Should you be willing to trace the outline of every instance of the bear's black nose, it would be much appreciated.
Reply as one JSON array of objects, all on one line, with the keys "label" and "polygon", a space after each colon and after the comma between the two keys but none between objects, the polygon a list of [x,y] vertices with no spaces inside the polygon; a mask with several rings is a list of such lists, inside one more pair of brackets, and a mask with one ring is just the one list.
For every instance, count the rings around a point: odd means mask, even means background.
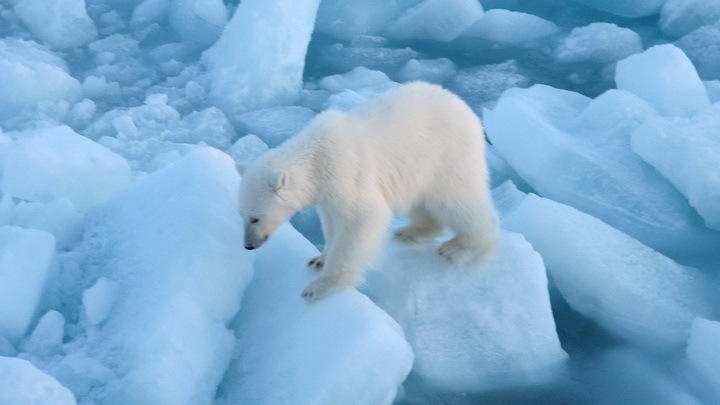
[{"label": "bear's black nose", "polygon": [[245,245],[245,249],[248,250],[254,250],[256,247],[252,245]]}]

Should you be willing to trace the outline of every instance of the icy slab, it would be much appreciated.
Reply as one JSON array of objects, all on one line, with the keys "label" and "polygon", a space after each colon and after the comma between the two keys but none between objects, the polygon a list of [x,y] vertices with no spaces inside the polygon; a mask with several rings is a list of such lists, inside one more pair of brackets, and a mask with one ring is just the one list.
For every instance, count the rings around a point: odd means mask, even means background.
[{"label": "icy slab", "polygon": [[99,324],[105,320],[109,315],[117,299],[120,292],[120,287],[118,283],[104,277],[100,277],[93,286],[85,290],[82,295],[82,301],[89,326],[94,326]]},{"label": "icy slab", "polygon": [[341,40],[351,40],[354,36],[367,35],[380,35],[392,21],[396,20],[407,8],[415,5],[422,0],[388,1],[386,0],[362,0],[349,2],[345,0],[322,0],[317,15],[317,21],[315,29],[320,32]]},{"label": "icy slab", "polygon": [[531,194],[503,216],[503,225],[511,230],[522,233],[542,256],[557,288],[573,309],[598,323],[612,333],[644,347],[679,347],[686,342],[693,318],[707,313],[714,306],[705,276],[697,269],[680,265],[668,258],[599,220],[568,206]]},{"label": "icy slab", "polygon": [[630,91],[644,99],[663,115],[689,117],[710,105],[705,88],[692,63],[680,48],[670,44],[653,46],[641,54],[634,55],[618,62],[616,68],[615,79],[618,89]]},{"label": "icy slab", "polygon": [[555,58],[560,62],[571,63],[585,62],[606,64],[611,63],[643,51],[642,42],[639,35],[630,29],[622,28],[610,23],[593,23],[587,26],[574,28],[554,51]]},{"label": "icy slab", "polygon": [[0,229],[0,287],[0,334],[9,341],[14,343],[26,334],[31,323],[36,320],[42,307],[47,305],[53,292],[52,285],[56,279],[57,273],[55,250],[55,240],[53,236],[46,232],[35,230],[27,230],[19,227],[3,226]]},{"label": "icy slab", "polygon": [[36,109],[41,102],[75,102],[80,100],[82,95],[81,86],[79,82],[68,74],[67,66],[63,60],[50,52],[45,48],[33,42],[9,38],[0,38],[0,86],[3,90],[0,94],[0,120],[4,120]]},{"label": "icy slab", "polygon": [[86,45],[97,38],[98,33],[94,23],[87,13],[85,0],[59,0],[49,3],[43,0],[20,0],[13,5],[15,11],[20,19],[30,30],[33,34],[50,47],[56,49],[68,49]]},{"label": "icy slab", "polygon": [[574,0],[575,2],[586,5],[590,7],[624,17],[629,17],[633,18],[650,16],[658,13],[666,0],[636,0],[632,1],[622,0]]},{"label": "icy slab", "polygon": [[22,359],[6,357],[0,357],[0,381],[2,381],[2,389],[0,389],[0,404],[45,405],[49,404],[58,405],[77,405],[72,393],[53,378],[39,370],[28,361]]},{"label": "icy slab", "polygon": [[442,84],[454,78],[456,74],[455,64],[449,59],[445,58],[440,58],[436,59],[411,59],[404,65],[396,75],[399,82],[424,81],[437,84]]},{"label": "icy slab", "polygon": [[663,117],[650,120],[635,130],[632,135],[632,149],[665,176],[684,195],[703,218],[707,226],[720,231],[720,177],[717,173],[720,166],[720,104],[715,104],[692,118]]},{"label": "icy slab", "polygon": [[611,90],[593,100],[579,94],[541,85],[525,89],[511,89],[504,93],[494,109],[484,111],[484,125],[491,143],[517,173],[540,195],[571,206],[596,217],[663,253],[686,263],[706,259],[720,242],[720,235],[705,228],[702,220],[678,191],[661,175],[632,151],[630,143],[632,131],[642,123],[657,115],[645,101],[627,91]]},{"label": "icy slab", "polygon": [[291,104],[297,100],[300,92],[306,53],[320,0],[246,0],[239,5],[232,18],[225,27],[219,40],[203,54],[202,61],[208,69],[211,83],[207,100],[230,116],[240,113],[264,108]]},{"label": "icy slab", "polygon": [[45,204],[33,202],[20,202],[14,208],[10,223],[24,228],[42,230],[55,235],[57,246],[58,251],[66,250],[81,239],[83,230],[83,216],[75,208],[74,204],[68,198],[59,198],[49,203]]},{"label": "icy slab", "polygon": [[359,66],[363,66],[372,70],[378,70],[389,74],[400,69],[411,59],[420,57],[419,53],[410,48],[396,48],[390,47],[390,44],[379,45],[353,41],[349,46],[339,43],[323,47],[319,52],[318,58],[320,63],[328,68],[338,72],[346,72]]},{"label": "icy slab", "polygon": [[700,371],[706,376],[715,387],[720,387],[720,353],[717,349],[717,344],[720,339],[720,322],[701,318],[698,318],[693,321],[686,351],[688,360]]},{"label": "icy slab", "polygon": [[245,295],[242,308],[235,322],[235,329],[239,345],[236,357],[226,376],[219,395],[226,403],[260,404],[391,404],[396,396],[398,388],[410,371],[413,360],[413,354],[398,324],[366,297],[354,290],[344,290],[313,304],[307,304],[299,296],[304,287],[317,276],[306,267],[307,261],[318,254],[317,250],[289,225],[284,225],[260,251],[255,261],[255,277]]},{"label": "icy slab", "polygon": [[497,46],[512,47],[532,46],[561,31],[554,23],[531,14],[501,9],[490,9],[479,20],[462,33],[461,38],[475,38],[487,41]]},{"label": "icy slab", "polygon": [[[706,88],[708,92],[708,95],[712,104],[720,102],[720,80],[712,80],[704,82]],[[0,144],[3,143],[0,139]],[[0,149],[2,148],[1,144]]]},{"label": "icy slab", "polygon": [[[103,404],[212,404],[216,389],[232,356],[235,339],[227,327],[239,308],[243,292],[252,275],[252,256],[242,249],[242,224],[236,209],[238,176],[231,158],[213,148],[203,148],[137,182],[88,217],[85,245],[89,273],[115,281],[119,287],[116,300],[107,318],[88,339],[88,345],[103,363],[117,374],[117,380],[95,394],[104,399]],[[100,297],[92,303],[85,296],[86,309],[109,306],[108,297]]]},{"label": "icy slab", "polygon": [[460,70],[455,78],[447,84],[448,89],[455,93],[465,100],[479,116],[483,108],[494,104],[500,95],[507,89],[517,87],[527,87],[530,83],[529,79],[521,73],[519,66],[515,60],[509,60],[509,61],[497,64],[484,65]]},{"label": "icy slab", "polygon": [[235,123],[239,130],[244,133],[256,135],[271,148],[277,146],[287,139],[296,134],[315,116],[314,112],[308,108],[297,106],[289,106],[285,107],[274,107],[245,113],[235,117]]},{"label": "icy slab", "polygon": [[377,86],[390,82],[390,80],[386,74],[380,71],[369,69],[363,66],[359,66],[343,74],[332,75],[325,77],[318,81],[318,86],[322,89],[326,90],[332,93],[338,93],[347,90],[358,90],[366,87]]},{"label": "icy slab", "polygon": [[705,26],[699,28],[686,35],[674,43],[677,46],[683,50],[692,61],[696,67],[699,75],[704,79],[720,79],[720,23],[715,25]]},{"label": "icy slab", "polygon": [[197,144],[202,143],[220,149],[226,149],[231,146],[232,142],[236,135],[234,128],[223,112],[214,106],[206,109],[192,112],[174,125],[162,132],[162,138],[166,140],[178,143]]},{"label": "icy slab", "polygon": [[169,7],[169,21],[172,28],[177,32],[184,42],[203,47],[211,45],[219,38],[223,27],[226,23],[228,19],[227,10],[222,0],[171,0]]},{"label": "icy slab", "polygon": [[249,164],[268,150],[268,145],[255,135],[250,134],[242,137],[235,142],[226,152],[236,163]]},{"label": "icy slab", "polygon": [[104,147],[76,133],[68,126],[61,126],[34,130],[18,138],[6,153],[5,166],[3,171],[2,192],[14,197],[39,202],[51,202],[58,198],[68,198],[81,211],[85,211],[91,207],[109,199],[130,183],[130,168],[127,161]]},{"label": "icy slab", "polygon": [[30,337],[22,346],[22,351],[40,356],[49,356],[61,353],[63,344],[65,321],[64,317],[59,311],[51,310],[44,314],[38,322]]},{"label": "icy slab", "polygon": [[415,353],[414,372],[432,385],[447,390],[466,392],[539,382],[554,377],[567,356],[560,346],[550,306],[545,269],[542,259],[519,234],[503,232],[500,249],[481,264],[461,268],[449,266],[437,253],[437,244],[412,246],[390,243],[384,257],[367,276],[366,291],[373,300],[400,323]]},{"label": "icy slab", "polygon": [[393,40],[430,40],[448,42],[454,39],[479,19],[483,14],[483,8],[477,0],[425,0],[417,5],[407,10],[393,23],[389,25],[385,32],[387,37]]},{"label": "icy slab", "polygon": [[680,37],[691,32],[696,29],[706,25],[710,25],[720,20],[720,3],[713,0],[666,0],[661,10],[659,25],[662,31],[666,35],[676,37]]}]

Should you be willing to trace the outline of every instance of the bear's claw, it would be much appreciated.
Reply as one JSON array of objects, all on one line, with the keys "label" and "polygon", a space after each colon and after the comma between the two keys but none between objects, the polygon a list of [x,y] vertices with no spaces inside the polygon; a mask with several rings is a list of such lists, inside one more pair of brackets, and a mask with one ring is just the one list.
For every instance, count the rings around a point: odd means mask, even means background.
[{"label": "bear's claw", "polygon": [[319,271],[323,268],[325,260],[325,256],[321,254],[321,256],[316,257],[309,261],[308,263],[308,267],[310,267],[317,271]]},{"label": "bear's claw", "polygon": [[320,277],[309,285],[303,291],[301,295],[303,299],[310,303],[317,301],[338,290],[342,288],[343,286],[329,279]]}]

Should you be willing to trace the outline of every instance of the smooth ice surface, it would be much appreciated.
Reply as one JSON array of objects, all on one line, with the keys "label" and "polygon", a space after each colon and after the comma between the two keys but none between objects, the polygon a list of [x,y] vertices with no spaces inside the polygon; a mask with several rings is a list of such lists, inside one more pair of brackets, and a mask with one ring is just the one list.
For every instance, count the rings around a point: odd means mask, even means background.
[{"label": "smooth ice surface", "polygon": [[479,38],[501,46],[513,46],[534,45],[550,36],[559,32],[558,26],[551,22],[535,15],[502,9],[493,9],[488,11],[470,27],[462,33],[462,37],[467,38]]},{"label": "smooth ice surface", "polygon": [[720,2],[713,0],[666,0],[661,11],[659,25],[664,34],[672,36],[680,37],[702,26],[712,24],[720,20]]},{"label": "smooth ice surface", "polygon": [[49,3],[44,0],[19,0],[14,4],[14,9],[22,21],[42,42],[55,49],[67,49],[85,45],[97,38],[98,33],[94,23],[87,13],[85,0],[56,0]]},{"label": "smooth ice surface", "polygon": [[234,338],[227,326],[239,308],[243,292],[252,275],[251,256],[242,249],[242,225],[236,210],[238,177],[231,159],[217,150],[204,148],[139,181],[94,213],[89,221],[85,242],[91,272],[119,283],[118,298],[107,319],[89,338],[88,344],[104,363],[118,374],[117,380],[105,388],[103,404],[210,404],[233,352]]},{"label": "smooth ice surface", "polygon": [[104,147],[78,134],[66,126],[39,129],[20,135],[6,153],[2,182],[2,191],[14,197],[39,202],[50,202],[58,198],[69,198],[78,210],[85,211],[93,206],[109,199],[130,183],[130,168],[127,161]]},{"label": "smooth ice surface", "polygon": [[684,198],[669,182],[631,150],[630,140],[632,131],[641,123],[657,115],[653,109],[641,99],[625,91],[612,90],[593,100],[576,93],[537,85],[527,89],[512,89],[504,93],[495,108],[484,112],[486,132],[494,147],[529,185],[541,195],[571,206],[596,217],[666,254],[685,260],[703,259],[713,256],[714,248],[720,242],[720,235],[706,229],[701,219]]},{"label": "smooth ice surface", "polygon": [[586,26],[574,28],[554,51],[555,56],[559,61],[574,63],[580,62],[611,63],[643,51],[642,41],[636,32],[626,28],[622,28],[610,23],[594,23]]},{"label": "smooth ice surface", "polygon": [[0,94],[0,120],[8,119],[20,114],[29,114],[38,108],[38,104],[45,102],[75,102],[80,100],[82,95],[80,83],[77,79],[69,75],[67,65],[62,59],[43,47],[33,42],[19,39],[7,38],[0,38],[0,86],[3,90]]},{"label": "smooth ice surface", "polygon": [[203,54],[202,61],[207,66],[211,83],[209,101],[230,116],[240,113],[274,106],[291,104],[297,100],[301,87],[306,52],[320,0],[248,0],[241,3],[224,29],[220,39]]},{"label": "smooth ice surface", "polygon": [[520,235],[506,232],[502,236],[500,249],[480,264],[454,268],[437,254],[437,242],[413,247],[390,242],[384,257],[367,276],[367,283],[363,288],[376,303],[400,323],[416,355],[414,372],[432,385],[446,390],[475,391],[496,387],[509,386],[552,379],[567,356],[560,345],[550,307],[545,270],[542,259]]},{"label": "smooth ice surface", "polygon": [[632,135],[632,149],[664,175],[679,190],[687,197],[690,203],[704,219],[707,226],[720,231],[720,177],[717,170],[720,165],[720,104],[715,104],[692,118],[680,118],[668,117],[652,119],[635,130]]},{"label": "smooth ice surface", "polygon": [[718,341],[720,341],[720,322],[702,318],[698,318],[693,321],[686,351],[688,360],[700,371],[704,374],[717,389],[720,389],[720,352],[716,351]]},{"label": "smooth ice surface", "polygon": [[77,211],[73,203],[68,198],[59,198],[46,204],[33,202],[21,202],[16,205],[12,211],[12,219],[8,221],[10,225],[15,225],[30,229],[42,230],[50,233],[55,236],[58,250],[66,250],[72,246],[81,239],[83,230],[83,219],[82,214]]},{"label": "smooth ice surface", "polygon": [[588,215],[568,206],[531,194],[503,216],[502,224],[509,229],[522,233],[542,256],[556,286],[572,308],[587,317],[593,319],[612,333],[639,345],[662,347],[678,347],[684,344],[688,336],[693,319],[708,313],[713,306],[707,278],[697,269],[680,265],[627,235]]},{"label": "smooth ice surface", "polygon": [[227,10],[222,0],[172,0],[169,9],[169,21],[171,26],[180,36],[185,42],[201,46],[208,46],[213,44],[220,36],[223,27],[228,20]]},{"label": "smooth ice surface", "polygon": [[234,323],[239,345],[235,358],[220,390],[220,397],[228,404],[392,404],[400,385],[410,371],[413,361],[413,354],[398,324],[366,297],[353,289],[344,290],[313,304],[308,304],[300,298],[300,293],[317,275],[305,266],[309,259],[318,255],[317,250],[288,224],[280,228],[259,252],[255,261],[255,276],[244,297],[241,310]]},{"label": "smooth ice surface", "polygon": [[413,59],[409,60],[396,75],[398,80],[402,82],[407,82],[419,80],[426,81],[431,83],[442,84],[453,78],[456,74],[455,64],[449,58],[440,58],[438,59],[425,59],[421,60]]},{"label": "smooth ice surface", "polygon": [[0,404],[12,405],[16,404],[31,405],[76,405],[73,394],[54,379],[38,369],[26,360],[0,356],[0,381],[2,381],[2,389],[0,389]]},{"label": "smooth ice surface", "polygon": [[701,27],[684,36],[674,43],[677,47],[681,48],[692,61],[697,69],[699,75],[704,79],[720,79],[720,24],[715,24]]},{"label": "smooth ice surface", "polygon": [[615,75],[615,79],[618,89],[627,90],[643,98],[657,110],[661,115],[689,117],[710,105],[705,88],[692,63],[680,49],[673,45],[666,44],[652,47],[640,54],[634,55],[618,62]]},{"label": "smooth ice surface", "polygon": [[277,146],[287,139],[296,134],[315,116],[314,112],[307,108],[299,106],[289,106],[285,107],[273,107],[249,112],[236,116],[235,120],[236,124],[240,131],[257,136],[270,147]]},{"label": "smooth ice surface", "polygon": [[41,317],[34,329],[29,339],[22,343],[22,347],[23,351],[37,355],[43,356],[54,355],[62,352],[62,347],[64,335],[65,319],[63,315],[59,312],[54,310],[50,310]]},{"label": "smooth ice surface", "polygon": [[454,39],[479,19],[483,14],[483,8],[477,0],[424,0],[419,4],[407,10],[392,24],[387,29],[386,34],[388,38],[399,40],[423,40],[450,41]]},{"label": "smooth ice surface", "polygon": [[416,5],[422,0],[401,0],[397,1],[377,0],[362,0],[349,2],[345,0],[322,0],[319,8],[315,30],[342,40],[349,40],[358,35],[380,35],[390,23],[394,21],[409,7]]},{"label": "smooth ice surface", "polygon": [[593,8],[621,16],[626,17],[645,17],[658,13],[666,0],[635,0],[631,1],[625,0],[574,0],[575,2],[586,5]]},{"label": "smooth ice surface", "polygon": [[35,230],[27,230],[19,227],[3,226],[0,229],[0,335],[11,342],[16,342],[25,335],[32,322],[36,321],[42,307],[48,304],[53,292],[53,284],[57,276],[55,248],[55,240],[52,235],[46,232]]},{"label": "smooth ice surface", "polygon": [[386,74],[380,71],[368,69],[362,65],[348,72],[341,74],[333,75],[325,77],[318,81],[319,87],[332,93],[338,93],[347,90],[358,90],[365,87],[378,86],[390,82],[390,80]]},{"label": "smooth ice surface", "polygon": [[82,300],[86,315],[89,325],[94,326],[104,321],[110,313],[118,297],[120,290],[119,284],[102,276],[96,281],[94,285],[83,292]]}]

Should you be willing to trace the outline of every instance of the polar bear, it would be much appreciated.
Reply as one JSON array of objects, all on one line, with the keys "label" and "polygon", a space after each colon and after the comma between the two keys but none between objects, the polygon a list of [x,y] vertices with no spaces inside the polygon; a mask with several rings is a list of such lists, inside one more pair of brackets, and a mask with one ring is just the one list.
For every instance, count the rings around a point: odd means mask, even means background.
[{"label": "polar bear", "polygon": [[447,226],[455,235],[439,247],[439,254],[455,265],[478,261],[495,248],[499,240],[498,218],[489,193],[484,134],[480,120],[460,98],[439,86],[421,82],[413,82],[390,90],[364,105],[347,112],[328,110],[317,115],[299,134],[261,156],[249,166],[237,166],[242,177],[239,200],[239,211],[245,226],[245,249],[252,250],[262,246],[278,227],[303,208],[314,204],[318,209],[326,242],[323,254],[309,262],[310,267],[321,271],[321,275],[302,292],[302,297],[311,302],[342,288],[356,286],[362,279],[363,269],[369,265],[378,251],[394,211],[409,214],[409,225],[397,230],[395,235],[400,241],[415,242],[430,240],[440,235]]}]

